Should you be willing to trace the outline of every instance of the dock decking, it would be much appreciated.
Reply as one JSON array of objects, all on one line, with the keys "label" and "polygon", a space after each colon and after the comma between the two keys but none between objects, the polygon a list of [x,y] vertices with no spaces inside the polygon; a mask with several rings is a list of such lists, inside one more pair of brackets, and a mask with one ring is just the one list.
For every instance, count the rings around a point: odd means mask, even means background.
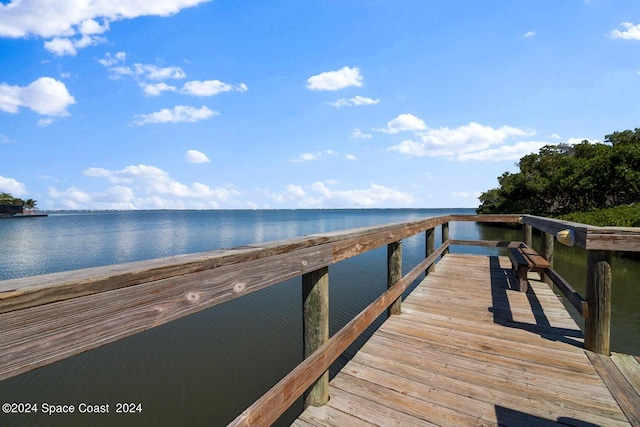
[{"label": "dock decking", "polygon": [[417,426],[540,425],[607,426],[640,425],[640,362],[635,357],[616,355],[610,358],[583,350],[583,334],[557,297],[546,283],[530,278],[528,294],[520,293],[508,257],[449,254],[437,263],[436,267],[402,303],[402,314],[390,317],[342,370],[330,382],[330,401],[325,407],[308,407],[292,425],[299,427],[318,426]]}]

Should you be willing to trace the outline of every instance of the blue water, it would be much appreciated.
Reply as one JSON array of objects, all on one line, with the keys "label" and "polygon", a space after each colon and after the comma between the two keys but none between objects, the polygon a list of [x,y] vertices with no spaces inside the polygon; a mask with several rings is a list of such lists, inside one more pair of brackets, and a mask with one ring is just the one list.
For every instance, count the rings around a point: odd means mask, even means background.
[{"label": "blue water", "polygon": [[[156,328],[10,379],[0,382],[0,402],[29,402],[77,405],[81,402],[114,405],[119,402],[141,403],[143,412],[118,416],[112,413],[97,415],[0,415],[0,426],[225,426],[302,360],[302,337],[301,280],[296,278]],[[472,214],[474,210],[428,209],[368,210],[174,211],[94,212],[50,212],[48,218],[0,219],[0,280],[219,249],[304,235],[408,220],[451,213]],[[330,267],[330,309],[331,335],[386,289],[386,248],[382,247]],[[623,292],[620,297],[614,296],[612,343],[614,350],[638,354],[640,350],[637,339],[640,322],[637,281],[639,264],[614,258],[614,292]],[[503,230],[467,222],[451,224],[450,236],[457,239],[520,240],[521,234],[516,230]],[[583,278],[584,252],[556,246],[556,269],[579,290]],[[424,233],[403,240],[403,269],[405,273],[424,258]],[[496,249],[473,247],[452,247],[452,252],[496,254]],[[332,368],[333,373],[365,339],[366,334]],[[280,423],[285,426],[302,406],[299,401]],[[384,319],[379,319],[368,334]]]}]

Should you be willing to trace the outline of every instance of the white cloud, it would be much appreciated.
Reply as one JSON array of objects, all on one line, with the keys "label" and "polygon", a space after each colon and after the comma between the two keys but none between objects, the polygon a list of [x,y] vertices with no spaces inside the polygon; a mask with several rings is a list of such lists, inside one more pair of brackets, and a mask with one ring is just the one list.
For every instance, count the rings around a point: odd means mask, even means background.
[{"label": "white cloud", "polygon": [[195,150],[188,150],[185,154],[185,158],[187,162],[192,163],[205,163],[210,162],[210,159],[203,153],[199,151]]},{"label": "white cloud", "polygon": [[134,78],[141,77],[150,80],[158,81],[170,79],[182,79],[186,77],[186,73],[179,67],[172,66],[170,67],[160,67],[150,64],[144,64],[136,63],[133,68],[121,65],[121,66],[108,68],[114,78],[118,78],[121,76],[128,76]]},{"label": "white cloud", "polygon": [[102,37],[83,35],[83,36],[74,40],[70,39],[71,38],[57,37],[44,43],[44,48],[59,56],[63,56],[67,55],[74,56],[77,54],[77,49],[79,49],[98,44],[105,43],[106,39]]},{"label": "white cloud", "polygon": [[0,134],[0,144],[8,144],[14,142],[8,136]]},{"label": "white cloud", "polygon": [[53,119],[51,118],[42,118],[37,121],[37,126],[44,127],[51,125],[53,123]]},{"label": "white cloud", "polygon": [[518,142],[513,145],[504,145],[493,149],[489,149],[468,153],[459,154],[455,159],[462,161],[466,161],[470,160],[477,161],[491,161],[518,160],[528,154],[537,152],[544,146],[549,144],[548,142],[540,141],[528,141],[526,142]]},{"label": "white cloud", "polygon": [[106,67],[110,67],[114,65],[125,61],[126,59],[126,53],[124,52],[118,52],[113,57],[110,53],[106,53],[105,58],[103,59],[98,59],[97,61],[101,64]]},{"label": "white cloud", "polygon": [[192,81],[185,83],[180,93],[201,97],[208,96],[213,96],[223,92],[235,91],[244,92],[248,90],[246,84],[242,83],[236,86],[231,85],[217,80],[210,80],[206,81]]},{"label": "white cloud", "polygon": [[453,129],[448,128],[430,129],[421,134],[419,141],[406,140],[397,145],[390,147],[389,150],[415,156],[441,156],[458,157],[465,154],[487,150],[491,146],[502,144],[510,137],[519,136],[530,136],[536,133],[531,130],[525,130],[508,126],[503,126],[497,129],[472,122],[466,125]]},{"label": "white cloud", "polygon": [[357,139],[372,138],[372,135],[370,134],[363,133],[359,128],[355,128],[351,134],[350,138]]},{"label": "white cloud", "polygon": [[525,39],[526,38],[527,38],[535,36],[536,32],[534,31],[529,31],[524,34]]},{"label": "white cloud", "polygon": [[346,160],[354,161],[359,159],[355,156],[351,154],[347,154],[345,157]]},{"label": "white cloud", "polygon": [[374,99],[357,95],[357,96],[350,98],[351,99],[341,98],[334,102],[328,103],[335,107],[339,108],[343,106],[352,106],[373,105],[378,104],[380,100],[378,99]]},{"label": "white cloud", "polygon": [[273,193],[269,191],[263,191],[266,196],[278,203],[295,203],[297,207],[310,208],[332,208],[390,206],[396,206],[401,207],[413,204],[417,201],[412,195],[373,183],[368,188],[347,190],[336,190],[327,186],[332,185],[338,185],[335,181],[329,180],[324,182],[317,182],[311,185],[309,190],[305,191],[301,186],[290,184],[284,193]]},{"label": "white cloud", "polygon": [[177,106],[172,109],[163,109],[157,112],[146,114],[137,115],[134,124],[141,125],[152,123],[167,123],[190,122],[194,122],[207,119],[220,114],[216,111],[212,111],[208,107],[203,106],[199,109],[187,106]]},{"label": "white cloud", "polygon": [[307,79],[306,87],[311,90],[324,91],[332,91],[342,89],[351,86],[361,87],[363,78],[358,67],[351,68],[346,66],[336,71],[324,72],[313,76]]},{"label": "white cloud", "polygon": [[548,135],[548,138],[554,139],[558,140],[562,138],[557,134],[553,133],[553,134]]},{"label": "white cloud", "polygon": [[76,103],[75,99],[70,95],[64,83],[49,77],[41,77],[25,87],[15,86],[11,86],[4,83],[0,84],[0,110],[11,113],[17,113],[20,107],[26,107],[39,114],[53,116],[65,116],[69,115],[66,109],[71,105]]},{"label": "white cloud", "polygon": [[291,159],[290,161],[295,163],[300,162],[310,161],[317,160],[328,155],[336,155],[337,153],[331,150],[326,150],[324,151],[320,151],[313,153],[304,153],[297,156]]},{"label": "white cloud", "polygon": [[11,193],[14,197],[19,197],[26,194],[26,186],[23,184],[12,178],[7,178],[0,175],[0,192],[6,192]]},{"label": "white cloud", "polygon": [[[94,35],[103,33],[107,31],[111,22],[143,16],[169,16],[177,13],[182,9],[195,6],[209,0],[148,0],[132,2],[128,1],[97,0],[89,1],[47,0],[15,0],[7,4],[0,3],[0,36],[18,38],[32,35],[42,37],[46,39],[65,38],[70,42],[74,49],[84,47],[103,39],[97,39]],[[72,54],[68,42],[63,49],[60,41],[46,47],[58,54]],[[68,38],[79,35],[80,39],[72,40]],[[89,36],[89,40],[83,40],[83,36]]]},{"label": "white cloud", "polygon": [[[157,167],[142,164],[128,166],[120,170],[110,170],[102,168],[87,168],[83,175],[96,178],[105,179],[112,185],[104,191],[89,194],[73,189],[58,193],[61,199],[68,204],[72,202],[81,205],[73,208],[130,209],[210,209],[219,208],[221,203],[231,206],[242,207],[247,207],[252,203],[239,200],[240,192],[231,187],[217,187],[213,188],[205,184],[197,182],[186,184],[176,181],[165,171]],[[81,201],[77,199],[81,194],[86,198]]]},{"label": "white cloud", "polygon": [[177,91],[177,87],[168,85],[165,83],[150,84],[144,83],[139,84],[143,89],[145,96],[158,96],[162,94],[162,92],[171,91]]},{"label": "white cloud", "polygon": [[570,145],[575,145],[580,144],[586,141],[587,142],[591,144],[595,144],[600,142],[600,141],[587,138],[570,138],[565,142]]},{"label": "white cloud", "polygon": [[619,25],[617,29],[611,31],[609,34],[611,38],[617,38],[629,40],[640,40],[640,24],[635,25],[631,23],[627,22]]},{"label": "white cloud", "polygon": [[386,128],[376,129],[372,129],[376,131],[383,132],[393,134],[405,131],[418,131],[427,129],[425,122],[421,119],[411,114],[401,114],[394,119],[388,122]]}]

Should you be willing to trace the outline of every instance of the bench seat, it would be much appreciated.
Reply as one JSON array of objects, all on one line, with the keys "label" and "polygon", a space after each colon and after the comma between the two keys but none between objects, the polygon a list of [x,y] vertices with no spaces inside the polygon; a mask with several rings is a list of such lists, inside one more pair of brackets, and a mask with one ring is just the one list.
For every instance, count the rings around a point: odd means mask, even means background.
[{"label": "bench seat", "polygon": [[542,256],[537,253],[534,249],[526,247],[521,247],[517,248],[511,248],[509,251],[509,257],[516,276],[519,278],[520,292],[527,292],[528,284],[527,273],[531,271],[536,272],[543,272],[551,267],[550,263]]}]

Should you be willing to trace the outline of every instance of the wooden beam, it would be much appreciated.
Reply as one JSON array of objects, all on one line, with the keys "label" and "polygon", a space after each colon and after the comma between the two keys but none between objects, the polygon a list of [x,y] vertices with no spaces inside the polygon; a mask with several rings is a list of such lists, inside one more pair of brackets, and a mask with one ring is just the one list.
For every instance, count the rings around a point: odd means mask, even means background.
[{"label": "wooden beam", "polygon": [[546,270],[546,275],[551,281],[562,293],[583,318],[589,318],[589,313],[588,304],[576,290],[563,278],[553,269]]},{"label": "wooden beam", "polygon": [[[387,285],[389,289],[402,278],[402,241],[397,241],[387,245]],[[399,315],[402,313],[401,306],[401,297],[398,297],[391,305],[388,309],[388,315]]]},{"label": "wooden beam", "polygon": [[[425,258],[427,258],[434,253],[435,249],[435,228],[431,228],[426,230],[425,235]],[[433,264],[426,270],[425,274],[435,271],[435,264]]]},{"label": "wooden beam", "polygon": [[0,380],[8,378],[175,320],[247,294],[324,267],[331,263],[331,245],[321,245],[236,264],[228,265],[214,269],[156,281],[0,314],[2,329],[0,336]]},{"label": "wooden beam", "polygon": [[448,246],[448,242],[440,246],[433,254],[411,270],[406,276],[391,287],[348,323],[326,343],[294,369],[227,426],[255,426],[270,425],[277,420],[318,376],[327,369],[376,318],[385,311],[388,306],[404,292],[408,286],[434,262]]},{"label": "wooden beam", "polygon": [[[329,275],[328,266],[302,275],[303,315],[303,325],[304,359],[308,357],[329,340]],[[329,373],[327,369],[305,393],[305,400],[304,407],[313,406],[322,406],[329,401]]]},{"label": "wooden beam", "polygon": [[[442,243],[449,242],[449,222],[446,222],[442,224],[441,232],[442,234]],[[449,253],[449,249],[448,248],[443,252],[443,256]]]},{"label": "wooden beam", "polygon": [[610,352],[611,305],[611,252],[607,251],[588,251],[587,258],[587,274],[586,297],[589,309],[589,315],[586,319],[585,324],[585,339],[584,344],[586,349],[601,354],[608,356]]}]

